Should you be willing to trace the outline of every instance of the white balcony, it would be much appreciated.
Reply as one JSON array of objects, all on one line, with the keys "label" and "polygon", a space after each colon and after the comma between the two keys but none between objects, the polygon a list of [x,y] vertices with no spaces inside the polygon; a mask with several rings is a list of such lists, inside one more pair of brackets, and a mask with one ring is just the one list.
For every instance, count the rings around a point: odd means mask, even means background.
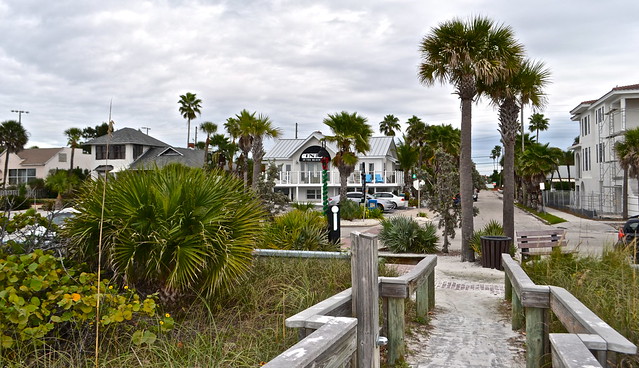
[{"label": "white balcony", "polygon": [[[275,182],[276,186],[291,186],[315,184],[322,185],[322,171],[281,171]],[[365,180],[367,185],[376,186],[399,186],[404,184],[403,177],[403,171],[377,171],[373,172],[369,172],[365,174]],[[348,185],[357,186],[362,186],[362,180],[361,172],[356,170],[348,178]],[[340,186],[340,173],[336,170],[329,171],[328,185]]]}]

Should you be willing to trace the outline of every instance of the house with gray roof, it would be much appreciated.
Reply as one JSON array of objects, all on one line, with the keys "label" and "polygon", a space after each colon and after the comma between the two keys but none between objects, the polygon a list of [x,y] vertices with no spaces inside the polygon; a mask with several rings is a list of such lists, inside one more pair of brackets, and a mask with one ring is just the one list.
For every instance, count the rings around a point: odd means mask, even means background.
[{"label": "house with gray roof", "polygon": [[[17,153],[11,153],[9,156],[7,180],[7,185],[15,185],[26,184],[35,179],[44,179],[48,176],[50,171],[61,169],[67,170],[71,168],[71,153],[72,149],[69,147],[60,147],[56,148],[33,148],[25,149]],[[91,161],[90,155],[84,154],[81,149],[75,149],[73,156],[73,168],[90,169]],[[7,154],[3,152],[0,156],[0,182],[3,176],[4,163]]]},{"label": "house with gray roof", "polygon": [[[262,163],[266,165],[273,163],[279,168],[279,175],[276,181],[275,189],[287,195],[291,200],[299,202],[322,202],[322,167],[318,153],[324,143],[331,160],[338,150],[335,144],[330,142],[323,142],[324,135],[318,130],[304,139],[278,139],[273,147],[264,155]],[[393,137],[371,137],[370,142],[370,150],[363,155],[359,155],[357,169],[348,177],[348,191],[361,191],[364,184],[368,193],[400,191],[404,185],[403,178],[403,172],[399,170],[395,144]],[[340,178],[338,169],[329,163],[328,193],[330,197],[338,195],[340,186]]]},{"label": "house with gray roof", "polygon": [[108,171],[117,172],[128,169],[147,169],[155,166],[162,167],[170,163],[178,163],[192,167],[204,167],[204,152],[197,150],[173,147],[138,130],[130,128],[122,128],[109,135],[98,137],[85,143],[85,150],[91,154],[92,158],[91,171],[94,178]]}]

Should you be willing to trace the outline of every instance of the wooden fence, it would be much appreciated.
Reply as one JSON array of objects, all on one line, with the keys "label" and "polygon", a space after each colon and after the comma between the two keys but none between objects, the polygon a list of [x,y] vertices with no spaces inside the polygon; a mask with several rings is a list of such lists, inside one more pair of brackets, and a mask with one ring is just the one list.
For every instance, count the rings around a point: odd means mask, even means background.
[{"label": "wooden fence", "polygon": [[437,261],[436,256],[427,256],[408,273],[397,278],[377,277],[378,257],[377,236],[368,234],[351,233],[351,246],[352,288],[343,291],[287,319],[285,326],[298,329],[300,338],[299,342],[266,364],[267,368],[342,367],[350,363],[353,368],[379,367],[379,345],[384,343],[384,339],[380,338],[378,297],[382,297],[383,325],[381,333],[388,338],[388,363],[390,367],[402,357],[405,351],[404,336],[405,313],[404,304],[406,299],[415,293],[418,317],[426,318],[429,308],[434,307],[434,271]]},{"label": "wooden fence", "polygon": [[[505,298],[512,300],[512,325],[513,331],[522,328],[525,322],[527,354],[527,368],[539,367],[545,364],[548,356],[552,356],[553,367],[561,367],[572,368],[588,366],[597,367],[606,367],[608,359],[614,358],[616,353],[627,354],[637,354],[637,347],[602,320],[565,289],[559,287],[536,285],[515,260],[509,254],[502,254],[502,262],[505,272]],[[548,334],[548,316],[550,310],[566,329],[569,334]]]}]

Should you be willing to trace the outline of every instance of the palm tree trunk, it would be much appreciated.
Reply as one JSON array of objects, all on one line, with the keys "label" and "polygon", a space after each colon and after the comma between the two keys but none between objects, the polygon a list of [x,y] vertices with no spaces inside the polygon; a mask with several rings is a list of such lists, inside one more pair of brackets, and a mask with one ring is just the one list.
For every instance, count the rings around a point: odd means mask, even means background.
[{"label": "palm tree trunk", "polygon": [[252,153],[253,159],[252,182],[252,187],[255,191],[257,188],[257,184],[258,184],[261,171],[261,161],[264,153],[262,148],[263,146],[261,136],[256,136],[253,142]]},{"label": "palm tree trunk", "polygon": [[625,221],[628,217],[628,170],[624,168],[623,173],[622,198],[623,199],[622,208],[622,216]]},{"label": "palm tree trunk", "polygon": [[8,167],[9,155],[9,151],[8,147],[5,147],[5,154],[6,152],[5,159],[3,177],[3,189],[7,188],[6,187],[7,175]]},{"label": "palm tree trunk", "polygon": [[186,148],[189,148],[190,136],[190,118],[187,118],[187,141]]},{"label": "palm tree trunk", "polygon": [[74,154],[75,148],[73,147],[71,147],[71,151],[70,166],[70,170],[73,170],[74,166]]},{"label": "palm tree trunk", "polygon": [[472,130],[472,98],[462,98],[461,143],[460,170],[460,174],[461,214],[462,224],[461,228],[462,232],[462,262],[475,262],[475,257],[474,252],[470,246],[470,242],[474,231],[473,218],[473,201],[472,196],[473,192],[472,179],[472,160],[471,156],[472,148],[472,142],[471,138]]}]

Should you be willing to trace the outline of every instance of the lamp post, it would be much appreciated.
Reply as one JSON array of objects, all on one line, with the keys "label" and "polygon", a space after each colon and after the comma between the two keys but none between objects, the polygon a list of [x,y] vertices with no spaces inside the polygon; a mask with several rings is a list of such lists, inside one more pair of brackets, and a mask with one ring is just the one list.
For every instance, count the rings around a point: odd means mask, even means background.
[{"label": "lamp post", "polygon": [[29,112],[30,111],[18,110],[11,110],[11,112],[18,113],[19,117],[19,124],[21,124],[21,116],[23,113],[28,114]]}]

